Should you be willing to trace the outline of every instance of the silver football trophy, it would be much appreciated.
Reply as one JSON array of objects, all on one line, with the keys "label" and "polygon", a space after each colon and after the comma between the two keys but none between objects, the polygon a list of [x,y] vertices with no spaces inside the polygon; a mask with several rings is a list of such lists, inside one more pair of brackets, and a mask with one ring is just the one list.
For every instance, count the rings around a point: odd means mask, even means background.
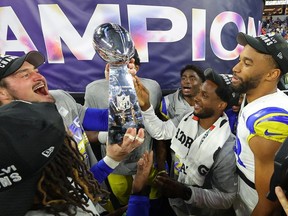
[{"label": "silver football trophy", "polygon": [[104,61],[110,64],[109,83],[109,114],[108,143],[111,144],[121,143],[126,130],[130,127],[137,128],[143,128],[143,121],[134,86],[132,76],[128,71],[127,65],[134,54],[135,50],[134,43],[128,31],[119,25],[112,23],[104,23],[97,27],[94,32],[93,39],[93,45],[95,50]]}]

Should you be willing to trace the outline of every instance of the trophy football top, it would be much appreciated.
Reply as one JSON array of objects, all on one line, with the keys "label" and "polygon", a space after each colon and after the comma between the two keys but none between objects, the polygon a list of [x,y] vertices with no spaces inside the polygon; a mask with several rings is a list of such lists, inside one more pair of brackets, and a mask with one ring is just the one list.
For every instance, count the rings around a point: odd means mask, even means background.
[{"label": "trophy football top", "polygon": [[134,54],[135,50],[133,41],[128,31],[121,26],[117,24],[111,23],[105,23],[100,25],[95,29],[93,37],[93,46],[95,50],[102,59],[108,63],[112,64],[127,64]]}]

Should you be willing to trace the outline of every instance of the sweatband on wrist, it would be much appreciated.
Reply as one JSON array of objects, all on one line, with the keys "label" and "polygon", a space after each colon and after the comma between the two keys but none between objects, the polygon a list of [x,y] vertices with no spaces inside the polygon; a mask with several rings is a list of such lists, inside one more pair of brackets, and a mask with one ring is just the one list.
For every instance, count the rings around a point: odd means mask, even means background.
[{"label": "sweatband on wrist", "polygon": [[109,174],[113,172],[114,169],[108,166],[103,159],[101,160],[90,168],[90,170],[93,174],[95,179],[100,183],[101,183],[106,179]]},{"label": "sweatband on wrist", "polygon": [[118,161],[116,161],[110,157],[106,155],[103,159],[104,161],[110,168],[114,169],[121,163]]},{"label": "sweatband on wrist", "polygon": [[103,144],[105,144],[107,141],[108,136],[108,132],[99,132],[98,135],[98,141]]}]

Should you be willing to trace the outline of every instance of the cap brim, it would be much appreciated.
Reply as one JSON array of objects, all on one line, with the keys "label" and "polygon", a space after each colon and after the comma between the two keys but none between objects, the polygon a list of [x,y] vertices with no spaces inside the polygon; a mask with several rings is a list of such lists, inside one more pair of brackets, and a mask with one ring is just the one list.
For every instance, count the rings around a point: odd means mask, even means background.
[{"label": "cap brim", "polygon": [[241,32],[239,32],[236,39],[239,44],[243,46],[247,45],[247,44],[249,45],[256,50],[262,53],[268,54],[268,52],[265,47],[264,47],[260,41],[253,37],[249,35],[245,34]]},{"label": "cap brim", "polygon": [[40,52],[36,51],[30,51],[30,52],[26,54],[26,56],[24,60],[35,66],[35,68],[37,68],[45,62],[45,58]]},{"label": "cap brim", "polygon": [[40,174],[34,176],[20,184],[16,185],[12,188],[8,190],[0,192],[0,215],[22,216],[26,214],[31,208],[33,204],[39,178],[40,178]]},{"label": "cap brim", "polygon": [[12,64],[10,66],[8,70],[6,71],[4,76],[2,77],[5,77],[11,74],[12,74],[18,70],[23,64],[26,61],[33,65],[36,69],[37,68],[45,62],[45,58],[40,52],[36,51],[31,51],[24,55],[14,60]]}]

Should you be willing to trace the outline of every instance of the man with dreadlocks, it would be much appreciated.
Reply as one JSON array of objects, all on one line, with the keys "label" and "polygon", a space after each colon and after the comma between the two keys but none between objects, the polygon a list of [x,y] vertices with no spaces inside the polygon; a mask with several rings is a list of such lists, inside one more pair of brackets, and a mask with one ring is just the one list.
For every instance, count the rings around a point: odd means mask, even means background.
[{"label": "man with dreadlocks", "polygon": [[[15,101],[0,107],[0,215],[3,216],[62,215],[99,215],[93,203],[100,201],[107,192],[101,189],[99,185],[85,164],[83,155],[79,152],[76,142],[65,131],[65,127],[62,119],[56,108],[55,104],[46,102],[40,103],[33,103],[22,101]],[[146,152],[138,163],[138,168],[133,187],[133,192],[138,195],[131,196],[129,203],[128,210],[128,215],[135,215],[137,210],[137,215],[148,215],[149,203],[149,197],[138,196],[147,180],[152,163],[153,152]],[[144,133],[139,131],[136,138],[132,140],[131,137],[136,137],[136,130],[129,128],[123,141],[123,145],[128,144],[134,146],[138,146],[139,139],[143,139]],[[101,171],[101,163],[96,165]]]}]

